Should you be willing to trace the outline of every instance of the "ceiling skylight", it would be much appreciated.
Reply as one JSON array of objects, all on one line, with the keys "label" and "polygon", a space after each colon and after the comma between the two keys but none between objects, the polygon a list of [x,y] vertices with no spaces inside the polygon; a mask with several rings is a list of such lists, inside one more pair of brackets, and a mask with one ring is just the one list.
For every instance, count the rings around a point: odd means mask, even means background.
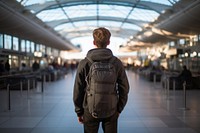
[{"label": "ceiling skylight", "polygon": [[32,12],[40,19],[55,30],[64,37],[71,41],[72,39],[84,37],[91,36],[93,29],[100,26],[109,28],[113,36],[124,39],[128,39],[129,37],[137,34],[137,32],[141,31],[143,27],[149,23],[154,21],[160,14],[160,13],[169,8],[179,0],[173,0],[173,2],[168,0],[160,0],[162,1],[154,0],[108,0],[95,1],[87,0],[79,0],[75,1],[65,0],[16,0],[19,2],[26,8]]}]

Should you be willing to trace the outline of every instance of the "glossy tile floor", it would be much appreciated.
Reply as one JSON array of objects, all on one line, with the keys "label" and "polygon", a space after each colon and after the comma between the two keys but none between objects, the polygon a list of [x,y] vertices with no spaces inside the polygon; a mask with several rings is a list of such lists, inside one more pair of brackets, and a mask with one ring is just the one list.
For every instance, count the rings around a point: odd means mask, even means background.
[{"label": "glossy tile floor", "polygon": [[[200,133],[200,90],[187,90],[186,106],[184,106],[183,97],[183,91],[179,90],[173,91],[171,89],[169,94],[161,87],[160,83],[153,83],[147,81],[138,75],[128,70],[127,73],[131,87],[129,95],[129,99],[127,105],[119,118],[119,133]],[[82,133],[83,131],[82,125],[77,122],[76,114],[74,112],[74,108],[72,100],[72,92],[74,77],[70,72],[65,78],[57,81],[45,83],[45,89],[43,93],[41,93],[39,85],[36,89],[30,91],[27,96],[27,91],[19,92],[21,91],[11,91],[11,110],[7,111],[7,98],[6,91],[0,91],[0,133]],[[102,133],[101,127],[98,133]],[[186,111],[185,107],[190,108]]]}]

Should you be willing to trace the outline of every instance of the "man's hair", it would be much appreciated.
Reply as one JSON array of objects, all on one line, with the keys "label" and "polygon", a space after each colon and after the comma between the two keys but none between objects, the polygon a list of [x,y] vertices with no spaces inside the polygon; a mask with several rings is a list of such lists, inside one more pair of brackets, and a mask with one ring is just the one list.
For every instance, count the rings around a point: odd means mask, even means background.
[{"label": "man's hair", "polygon": [[108,44],[110,40],[111,34],[109,30],[105,28],[101,27],[96,29],[93,31],[93,36],[95,43],[98,48],[106,48],[106,47]]}]

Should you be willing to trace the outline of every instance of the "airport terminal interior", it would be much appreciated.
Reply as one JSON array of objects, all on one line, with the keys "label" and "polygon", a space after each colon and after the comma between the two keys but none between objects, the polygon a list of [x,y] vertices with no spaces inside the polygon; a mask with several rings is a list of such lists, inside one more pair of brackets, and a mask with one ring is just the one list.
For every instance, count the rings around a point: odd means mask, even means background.
[{"label": "airport terminal interior", "polygon": [[[78,64],[84,58],[89,50],[94,48],[92,34],[94,29],[100,27],[106,27],[111,33],[110,45],[107,47],[112,50],[113,54],[120,59],[124,66],[130,86],[130,91],[128,95],[128,101],[118,120],[118,133],[200,133],[200,41],[200,0],[1,0],[0,3],[0,133],[79,133],[83,132],[83,125],[78,122],[73,103],[73,92],[74,82]],[[181,77],[181,73],[185,67],[192,74],[187,76],[187,81],[183,81]],[[103,133],[101,126],[98,133]]]}]

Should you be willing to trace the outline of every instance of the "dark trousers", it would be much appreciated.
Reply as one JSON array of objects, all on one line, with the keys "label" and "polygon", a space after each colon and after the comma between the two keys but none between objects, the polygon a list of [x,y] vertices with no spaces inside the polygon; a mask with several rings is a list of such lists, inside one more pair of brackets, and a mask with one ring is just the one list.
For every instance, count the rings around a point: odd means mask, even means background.
[{"label": "dark trousers", "polygon": [[98,131],[100,123],[102,124],[102,128],[104,132],[105,133],[117,133],[117,128],[118,114],[117,112],[113,115],[110,117],[101,119],[99,118],[94,118],[88,111],[84,111],[83,120],[84,118],[84,133],[98,133]]}]

